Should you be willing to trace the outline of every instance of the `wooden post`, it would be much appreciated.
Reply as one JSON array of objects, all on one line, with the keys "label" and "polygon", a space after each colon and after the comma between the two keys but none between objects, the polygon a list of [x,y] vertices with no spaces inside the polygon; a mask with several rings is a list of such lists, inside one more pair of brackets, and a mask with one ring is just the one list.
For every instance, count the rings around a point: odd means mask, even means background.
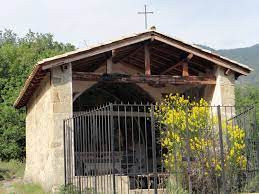
[{"label": "wooden post", "polygon": [[107,67],[106,65],[107,71],[106,69],[107,72],[105,73],[110,74],[112,73],[113,59],[113,57],[115,53],[114,49],[113,51],[112,49],[112,53],[111,57],[108,58],[106,63]]},{"label": "wooden post", "polygon": [[112,72],[112,60],[110,56],[109,60],[108,58],[106,64],[107,62],[107,74],[113,73]]},{"label": "wooden post", "polygon": [[183,69],[182,74],[183,78],[185,76],[189,76],[188,66],[188,62],[184,62],[183,65]]},{"label": "wooden post", "polygon": [[151,74],[151,66],[150,62],[151,64],[150,57],[150,52],[148,44],[145,44],[144,48],[145,54],[145,74],[146,76],[150,76]]}]

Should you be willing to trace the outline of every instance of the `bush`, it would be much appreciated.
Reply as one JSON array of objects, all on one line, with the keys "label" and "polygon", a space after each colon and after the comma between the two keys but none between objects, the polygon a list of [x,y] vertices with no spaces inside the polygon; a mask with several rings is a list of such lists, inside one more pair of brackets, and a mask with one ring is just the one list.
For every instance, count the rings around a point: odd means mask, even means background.
[{"label": "bush", "polygon": [[0,180],[6,180],[11,179],[17,177],[23,177],[25,166],[25,164],[19,161],[13,160],[12,160],[8,162],[0,162]]},{"label": "bush", "polygon": [[[218,118],[214,116],[207,102],[203,99],[196,102],[178,95],[168,95],[162,102],[157,104],[155,108],[155,116],[158,122],[158,124],[163,126],[160,132],[160,142],[164,151],[163,158],[166,167],[171,173],[177,177],[183,189],[189,190],[189,182],[192,182],[192,191],[200,193],[200,192],[211,193],[219,187],[221,187],[222,183],[220,178],[222,170],[221,161],[221,156],[219,140],[218,123]],[[245,155],[245,131],[242,129],[232,121],[222,121],[224,145],[229,145],[224,147],[224,160],[225,164],[224,169],[225,173],[233,176],[242,177],[242,171],[246,169],[247,161]],[[228,186],[228,190],[232,190],[233,183],[230,182]],[[237,185],[238,189],[243,185]],[[177,170],[181,172],[176,174]]]},{"label": "bush", "polygon": [[243,192],[254,193],[258,193],[259,191],[259,172],[257,172],[257,174],[253,179],[249,181],[247,185],[245,187],[243,191]]}]

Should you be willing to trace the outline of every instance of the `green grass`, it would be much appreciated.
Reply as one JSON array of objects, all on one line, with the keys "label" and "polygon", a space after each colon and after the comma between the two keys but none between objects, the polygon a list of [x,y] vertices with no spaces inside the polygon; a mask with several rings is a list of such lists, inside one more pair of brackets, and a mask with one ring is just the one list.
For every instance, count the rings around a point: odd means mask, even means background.
[{"label": "green grass", "polygon": [[25,164],[21,162],[13,160],[12,160],[8,162],[0,161],[0,181],[3,180],[7,180],[12,179],[16,177],[23,177],[25,166]]},{"label": "green grass", "polygon": [[36,184],[28,184],[18,183],[14,183],[13,185],[14,189],[14,193],[25,194],[46,194],[42,188],[42,187]]},{"label": "green grass", "polygon": [[257,173],[257,175],[251,180],[249,182],[245,187],[244,190],[244,192],[257,193],[259,192],[259,173]]},{"label": "green grass", "polygon": [[180,183],[177,184],[175,179],[174,177],[170,177],[167,183],[166,188],[168,194],[188,194],[188,191],[181,187]]}]

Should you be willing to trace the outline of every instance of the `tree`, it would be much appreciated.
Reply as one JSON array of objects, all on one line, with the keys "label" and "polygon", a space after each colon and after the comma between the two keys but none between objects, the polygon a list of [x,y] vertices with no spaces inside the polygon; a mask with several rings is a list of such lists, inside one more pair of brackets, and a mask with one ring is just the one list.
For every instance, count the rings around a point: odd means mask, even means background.
[{"label": "tree", "polygon": [[255,106],[257,111],[256,112],[256,123],[258,127],[259,125],[259,87],[256,85],[252,85],[252,84],[250,85],[237,85],[235,90],[236,102],[237,108],[239,108],[239,109],[244,106]]},{"label": "tree", "polygon": [[54,40],[53,35],[36,33],[30,31],[22,38],[18,37],[15,33],[10,30],[0,31],[0,160],[20,159],[21,161],[25,156],[25,109],[17,110],[13,108],[13,104],[18,95],[20,90],[23,85],[25,80],[31,71],[33,67],[39,60],[59,54],[70,51],[75,49],[74,45],[61,43]]}]

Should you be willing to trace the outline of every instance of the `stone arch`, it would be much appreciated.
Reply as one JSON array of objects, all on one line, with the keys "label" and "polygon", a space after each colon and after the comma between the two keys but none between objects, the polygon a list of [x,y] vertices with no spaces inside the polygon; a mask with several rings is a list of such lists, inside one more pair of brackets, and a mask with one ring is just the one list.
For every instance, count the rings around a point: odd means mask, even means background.
[{"label": "stone arch", "polygon": [[141,87],[136,84],[132,83],[116,83],[102,82],[98,82],[89,87],[85,90],[76,96],[74,98],[73,107],[74,111],[84,111],[90,108],[99,106],[110,102],[114,102],[131,103],[131,104],[136,103],[151,103],[155,102],[155,99],[145,90]]}]

